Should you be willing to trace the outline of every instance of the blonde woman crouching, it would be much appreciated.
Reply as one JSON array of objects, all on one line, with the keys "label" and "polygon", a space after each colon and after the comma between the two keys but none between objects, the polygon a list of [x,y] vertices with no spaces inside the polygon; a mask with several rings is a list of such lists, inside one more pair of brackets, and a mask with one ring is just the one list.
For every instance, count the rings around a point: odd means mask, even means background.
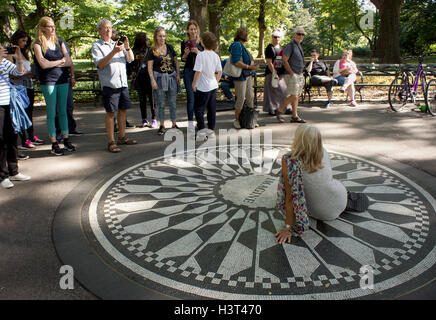
[{"label": "blonde woman crouching", "polygon": [[366,210],[368,206],[368,198],[363,194],[349,193],[341,182],[333,178],[330,158],[322,143],[321,133],[315,126],[304,124],[297,128],[292,146],[292,151],[284,155],[282,159],[282,173],[278,189],[277,205],[286,218],[284,228],[275,234],[276,241],[282,244],[290,241],[292,235],[301,236],[309,227],[309,217],[319,220],[335,220],[343,211],[356,211],[361,212]]}]

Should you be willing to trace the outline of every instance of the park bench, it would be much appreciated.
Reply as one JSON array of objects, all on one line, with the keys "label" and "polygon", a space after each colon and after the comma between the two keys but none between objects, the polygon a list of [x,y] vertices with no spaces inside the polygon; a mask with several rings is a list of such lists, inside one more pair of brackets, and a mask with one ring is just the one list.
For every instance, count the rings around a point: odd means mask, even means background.
[{"label": "park bench", "polygon": [[[372,87],[379,88],[388,88],[399,70],[403,70],[414,74],[418,64],[376,64],[373,63],[369,64],[357,64],[359,72],[355,86],[356,91],[359,95],[361,103],[363,99],[362,89]],[[305,71],[305,86],[299,101],[303,102],[308,101],[309,104],[314,93],[321,94],[322,90],[326,91],[323,86],[318,86],[310,84],[310,75]],[[266,66],[262,65],[260,69],[256,71],[254,78],[254,82],[253,86],[255,94],[255,104],[257,105],[258,94],[263,91],[264,86],[262,81],[259,80],[265,77],[264,73]],[[428,77],[431,76],[436,77],[436,64],[424,64],[424,69]],[[374,81],[374,77],[385,77],[383,83],[377,83]],[[330,70],[333,70],[334,63],[328,63]]]}]

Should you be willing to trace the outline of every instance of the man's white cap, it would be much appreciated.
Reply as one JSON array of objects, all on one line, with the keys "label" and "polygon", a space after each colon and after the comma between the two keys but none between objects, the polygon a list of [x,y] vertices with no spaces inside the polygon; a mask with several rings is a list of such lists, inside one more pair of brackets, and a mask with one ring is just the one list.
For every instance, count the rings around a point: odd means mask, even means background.
[{"label": "man's white cap", "polygon": [[282,34],[280,30],[278,29],[277,29],[273,31],[271,35],[273,36],[277,36],[282,37]]}]

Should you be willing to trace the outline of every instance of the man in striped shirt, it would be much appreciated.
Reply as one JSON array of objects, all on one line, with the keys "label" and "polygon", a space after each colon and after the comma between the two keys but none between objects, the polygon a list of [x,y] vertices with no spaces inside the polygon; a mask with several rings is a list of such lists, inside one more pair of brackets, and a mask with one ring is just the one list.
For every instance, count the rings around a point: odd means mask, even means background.
[{"label": "man in striped shirt", "polygon": [[11,188],[15,185],[10,181],[23,181],[30,180],[30,177],[22,174],[18,172],[18,163],[17,156],[18,152],[17,145],[17,134],[15,134],[12,124],[10,105],[10,97],[9,76],[11,74],[17,76],[23,75],[22,55],[20,49],[16,46],[15,52],[12,56],[16,59],[17,65],[14,64],[6,59],[8,53],[6,49],[0,46],[0,129],[0,183],[3,188]]}]

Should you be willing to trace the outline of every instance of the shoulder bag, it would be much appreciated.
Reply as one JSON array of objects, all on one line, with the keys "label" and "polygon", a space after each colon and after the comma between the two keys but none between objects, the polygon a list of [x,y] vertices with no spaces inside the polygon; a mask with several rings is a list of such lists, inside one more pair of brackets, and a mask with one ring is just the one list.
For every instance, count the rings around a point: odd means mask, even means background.
[{"label": "shoulder bag", "polygon": [[30,101],[27,95],[27,91],[26,87],[19,85],[12,85],[3,74],[0,73],[0,77],[9,85],[10,89],[10,105],[12,125],[16,134],[32,126],[32,123],[28,117],[26,112],[24,109],[28,107],[30,103]]},{"label": "shoulder bag", "polygon": [[[228,76],[236,78],[239,78],[241,75],[243,69],[235,66],[231,61],[232,61],[232,56],[230,52],[230,55],[224,67],[224,68],[223,72]],[[242,61],[242,53],[240,61]]]}]

